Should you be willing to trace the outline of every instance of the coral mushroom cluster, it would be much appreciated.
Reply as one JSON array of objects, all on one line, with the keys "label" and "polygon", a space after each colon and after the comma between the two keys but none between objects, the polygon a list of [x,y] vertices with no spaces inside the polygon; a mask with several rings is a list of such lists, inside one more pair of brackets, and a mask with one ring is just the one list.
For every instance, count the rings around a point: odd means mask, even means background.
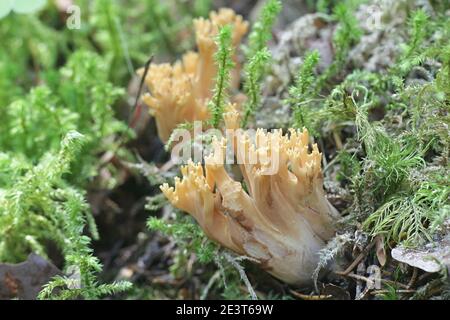
[{"label": "coral mushroom cluster", "polygon": [[[258,261],[264,269],[283,281],[293,284],[304,284],[311,281],[311,276],[319,260],[318,252],[334,234],[333,222],[338,215],[337,211],[330,205],[325,196],[322,184],[321,161],[321,154],[314,143],[310,152],[308,131],[291,130],[289,135],[283,135],[281,129],[270,133],[258,130],[253,143],[249,134],[244,132],[235,140],[236,158],[241,160],[239,166],[246,188],[239,182],[234,180],[225,169],[223,160],[225,145],[225,141],[214,140],[215,151],[205,159],[205,168],[200,164],[190,163],[182,168],[183,179],[176,178],[174,187],[165,184],[160,188],[174,206],[192,215],[210,238],[239,254],[248,256]],[[236,111],[230,111],[224,116],[228,128],[236,126],[238,115]],[[261,157],[263,153],[270,157]]]},{"label": "coral mushroom cluster", "polygon": [[[310,149],[308,132],[290,129],[289,134],[283,134],[281,129],[268,133],[259,128],[253,136],[239,128],[240,119],[234,104],[230,104],[229,109],[224,115],[226,130],[235,133],[229,141],[242,178],[233,179],[227,172],[224,164],[227,140],[214,139],[212,144],[214,151],[205,158],[205,166],[191,162],[182,168],[182,179],[176,178],[174,187],[165,184],[160,188],[174,206],[192,215],[210,238],[238,254],[247,256],[259,262],[264,269],[285,282],[295,284],[309,283],[319,260],[318,252],[335,233],[333,221],[339,215],[326,199],[322,185],[321,156],[315,144]],[[207,105],[212,96],[218,70],[214,60],[217,47],[215,39],[221,26],[233,25],[232,44],[237,46],[249,26],[229,8],[210,13],[210,19],[197,19],[194,23],[199,53],[189,52],[173,65],[167,64],[152,64],[145,80],[151,92],[142,97],[155,117],[160,138],[166,142],[177,125],[196,120],[207,120],[210,116]],[[239,68],[231,81],[236,89],[239,83]]]},{"label": "coral mushroom cluster", "polygon": [[[201,18],[194,20],[194,25],[198,52],[189,52],[184,55],[181,60],[172,65],[167,63],[159,64],[151,64],[145,80],[150,92],[143,96],[144,102],[149,106],[151,114],[155,117],[159,136],[162,141],[166,142],[177,125],[196,120],[205,120],[209,118],[207,103],[211,98],[217,72],[217,67],[214,60],[214,55],[217,49],[215,38],[219,32],[219,28],[226,25],[231,25],[233,29],[232,42],[234,48],[238,45],[248,28],[248,23],[243,20],[242,16],[236,15],[232,9],[221,9],[217,12],[211,12],[209,20]],[[236,68],[233,82],[236,87],[239,81],[238,70]],[[142,68],[138,73],[143,74]]]}]

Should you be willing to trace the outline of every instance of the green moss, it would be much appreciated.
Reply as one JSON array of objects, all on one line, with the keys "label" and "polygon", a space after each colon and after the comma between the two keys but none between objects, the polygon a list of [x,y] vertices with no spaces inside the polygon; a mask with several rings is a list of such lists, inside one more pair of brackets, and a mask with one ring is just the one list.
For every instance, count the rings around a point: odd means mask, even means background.
[{"label": "green moss", "polygon": [[232,58],[234,49],[232,45],[232,25],[228,25],[221,28],[220,29],[216,40],[217,50],[215,54],[215,60],[218,67],[216,82],[212,99],[208,104],[211,115],[211,123],[213,127],[218,128],[222,121],[225,110],[226,103],[228,102],[228,91],[230,83],[230,73],[234,65],[233,59]]}]

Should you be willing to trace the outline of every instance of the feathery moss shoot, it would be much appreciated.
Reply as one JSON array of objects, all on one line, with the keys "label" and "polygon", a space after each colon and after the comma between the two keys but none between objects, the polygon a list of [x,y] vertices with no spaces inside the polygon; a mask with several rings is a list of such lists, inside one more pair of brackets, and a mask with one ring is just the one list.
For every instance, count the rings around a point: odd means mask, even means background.
[{"label": "feathery moss shoot", "polygon": [[228,89],[230,85],[230,73],[235,64],[232,59],[234,49],[232,46],[232,25],[227,25],[219,29],[219,33],[216,39],[217,51],[214,57],[218,68],[218,72],[216,78],[216,82],[211,101],[208,105],[211,115],[211,123],[213,127],[218,128],[223,119],[223,114],[225,110],[225,106],[228,100]]},{"label": "feathery moss shoot", "polygon": [[257,21],[253,24],[251,32],[249,36],[248,43],[248,47],[246,51],[246,56],[248,60],[252,59],[257,53],[262,51],[263,49],[267,47],[268,42],[272,37],[272,29],[275,22],[282,8],[282,3],[278,0],[268,0],[262,9]]}]

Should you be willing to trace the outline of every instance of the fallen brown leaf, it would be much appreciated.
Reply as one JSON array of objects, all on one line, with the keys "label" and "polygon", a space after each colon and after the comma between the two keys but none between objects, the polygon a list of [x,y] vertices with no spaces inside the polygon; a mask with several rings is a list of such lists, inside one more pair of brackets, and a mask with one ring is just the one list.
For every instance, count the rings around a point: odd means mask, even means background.
[{"label": "fallen brown leaf", "polygon": [[0,299],[16,299],[31,300],[35,299],[42,288],[53,277],[61,273],[61,271],[55,266],[40,256],[33,253],[29,255],[27,260],[21,263],[13,264],[4,263],[0,264]]}]

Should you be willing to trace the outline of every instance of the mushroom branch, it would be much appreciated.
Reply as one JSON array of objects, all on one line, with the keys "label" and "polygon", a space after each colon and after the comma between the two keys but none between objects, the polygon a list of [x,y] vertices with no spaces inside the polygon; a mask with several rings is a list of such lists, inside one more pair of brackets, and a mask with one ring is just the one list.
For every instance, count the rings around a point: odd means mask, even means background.
[{"label": "mushroom branch", "polygon": [[[248,24],[240,15],[236,15],[233,10],[224,8],[216,12],[211,12],[209,19],[201,18],[194,20],[195,33],[198,52],[189,52],[183,55],[182,59],[172,65],[167,63],[150,65],[145,81],[150,93],[146,93],[143,97],[143,101],[148,105],[150,112],[155,118],[159,137],[163,142],[167,142],[173,130],[180,124],[197,120],[202,121],[210,118],[207,105],[212,96],[217,72],[217,67],[213,57],[218,48],[215,41],[221,27],[228,25],[232,26],[232,46],[236,48],[248,29]],[[239,82],[239,68],[234,68],[232,76],[232,85],[237,89]],[[142,76],[145,70],[141,69],[137,73]],[[234,59],[237,66],[237,56],[234,54]]]},{"label": "mushroom branch", "polygon": [[[181,168],[182,178],[175,178],[175,186],[171,187],[167,184],[161,185],[161,190],[174,206],[192,215],[210,238],[240,255],[246,255],[259,262],[260,266],[276,277],[290,284],[302,285],[312,282],[312,274],[319,261],[318,252],[335,233],[333,223],[339,215],[326,198],[323,188],[323,179],[321,169],[321,155],[315,143],[310,150],[308,131],[290,129],[289,134],[283,134],[280,129],[270,133],[258,129],[253,140],[249,134],[243,131],[234,136],[233,145],[240,172],[243,178],[242,183],[233,179],[224,166],[226,139],[212,141],[214,151],[205,158],[205,166],[191,162]],[[239,114],[234,109],[225,114],[225,122],[228,129],[237,128]]]}]

